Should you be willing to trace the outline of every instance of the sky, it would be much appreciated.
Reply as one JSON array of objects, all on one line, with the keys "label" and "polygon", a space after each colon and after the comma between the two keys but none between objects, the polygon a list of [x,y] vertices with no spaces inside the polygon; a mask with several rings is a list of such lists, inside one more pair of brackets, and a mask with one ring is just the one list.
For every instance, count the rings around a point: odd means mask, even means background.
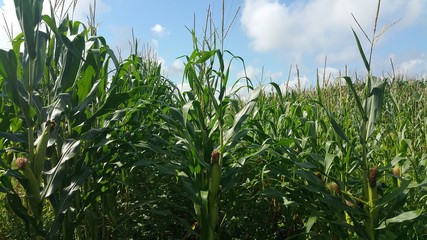
[{"label": "sky", "polygon": [[[354,16],[369,38],[372,38],[377,1],[371,0],[226,0],[224,8],[225,26],[230,26],[223,48],[244,59],[247,75],[256,84],[273,81],[282,85],[289,80],[291,85],[296,85],[298,77],[302,85],[311,86],[316,82],[317,71],[331,80],[347,71],[351,77],[356,73],[362,77],[366,72],[353,35],[352,28],[356,31],[368,56],[370,44],[352,16]],[[192,40],[189,30],[194,28],[198,36],[202,37],[209,7],[213,21],[216,26],[221,27],[222,11],[222,0],[197,1],[193,0],[96,0],[96,20],[98,27],[98,34],[105,37],[109,46],[124,57],[130,54],[132,31],[140,46],[148,47],[154,51],[163,68],[163,74],[176,83],[181,83],[184,64],[182,55],[190,55],[192,51]],[[392,74],[392,61],[395,72],[409,78],[427,78],[427,13],[427,0],[388,0],[381,3],[377,32],[382,34],[376,39],[372,59],[373,75],[388,77]],[[6,49],[10,48],[6,32],[4,18],[15,35],[20,31],[15,15],[13,0],[0,0],[0,48]],[[89,12],[89,5],[93,4],[93,0],[78,0],[74,11],[67,11],[73,19],[87,23]],[[232,67],[231,83],[244,75],[242,64],[234,60]],[[50,1],[44,0],[44,10],[46,14]],[[61,0],[68,4],[72,0]]]}]

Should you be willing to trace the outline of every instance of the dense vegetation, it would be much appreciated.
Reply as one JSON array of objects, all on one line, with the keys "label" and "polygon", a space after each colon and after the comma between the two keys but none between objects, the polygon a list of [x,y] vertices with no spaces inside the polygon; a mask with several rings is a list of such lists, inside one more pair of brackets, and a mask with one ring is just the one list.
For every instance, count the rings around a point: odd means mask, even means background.
[{"label": "dense vegetation", "polygon": [[41,1],[24,0],[15,2],[22,31],[13,41],[11,51],[0,50],[0,84],[2,89],[0,101],[0,221],[0,239],[350,239],[421,239],[427,235],[425,206],[427,179],[426,173],[427,147],[427,83],[423,80],[404,80],[398,76],[378,77],[371,76],[370,56],[365,56],[356,33],[355,38],[367,71],[363,79],[344,77],[327,85],[318,78],[317,87],[310,89],[284,89],[274,83],[254,88],[249,79],[241,79],[246,83],[244,89],[228,90],[236,82],[230,78],[230,68],[236,65],[244,66],[244,60],[217,46],[217,37],[198,37],[193,30],[194,51],[185,57],[184,79],[190,84],[191,90],[182,93],[167,79],[162,76],[161,67],[151,51],[135,52],[123,60],[116,57],[104,38],[97,35],[94,26],[41,14]]}]

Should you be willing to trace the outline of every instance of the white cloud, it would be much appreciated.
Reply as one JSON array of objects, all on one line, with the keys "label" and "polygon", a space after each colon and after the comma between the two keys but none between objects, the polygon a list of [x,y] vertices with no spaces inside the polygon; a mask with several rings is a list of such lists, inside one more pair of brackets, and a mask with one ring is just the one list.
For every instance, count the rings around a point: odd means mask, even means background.
[{"label": "white cloud", "polygon": [[182,93],[186,91],[192,90],[191,89],[191,88],[188,82],[179,82],[181,83],[177,83],[176,86],[180,91]]},{"label": "white cloud", "polygon": [[237,73],[237,79],[239,79],[247,77],[250,79],[254,79],[259,78],[262,71],[262,69],[260,68],[255,67],[251,65],[247,65],[249,66],[246,66],[245,70],[241,70],[241,71]]},{"label": "white cloud", "polygon": [[327,67],[325,68],[323,67],[318,69],[318,74],[317,78],[318,78],[321,85],[323,86],[327,86],[332,83],[338,83],[339,80],[340,82],[340,77],[344,76],[344,73],[339,70],[339,69],[332,67]]},{"label": "white cloud", "polygon": [[427,56],[411,59],[409,59],[401,62],[398,66],[397,70],[399,74],[406,75],[410,74],[409,78],[410,77],[412,77],[423,76],[427,74]]},{"label": "white cloud", "polygon": [[[371,32],[377,5],[377,1],[367,0],[352,1],[334,0],[294,1],[288,4],[278,0],[245,0],[240,21],[245,32],[251,41],[250,46],[256,51],[262,52],[271,51],[279,52],[291,57],[292,62],[299,61],[307,54],[322,55],[327,55],[330,62],[348,61],[359,57],[354,50],[355,46],[350,27],[359,30],[351,15],[353,13],[367,33]],[[427,6],[427,1],[419,0],[390,0],[382,2],[380,13],[380,29],[384,23],[390,24],[402,18],[402,27],[413,24],[422,17],[426,18],[423,13]],[[359,34],[362,41],[363,34]]]},{"label": "white cloud", "polygon": [[237,73],[236,78],[238,80],[243,79],[245,76],[249,78],[252,82],[252,83],[256,85],[260,83],[280,80],[283,76],[283,72],[279,71],[275,72],[269,71],[264,71],[264,69],[263,68],[259,68],[252,65],[247,65],[246,68],[246,73],[244,69]]},{"label": "white cloud", "polygon": [[[91,4],[93,9],[93,0],[77,0],[77,4],[74,13],[74,19],[79,21],[86,22],[87,18],[89,15],[89,7]],[[96,16],[103,14],[104,14],[111,11],[111,7],[102,0],[96,0],[96,10],[95,12]],[[66,2],[69,1],[73,1],[71,0],[66,0]]]},{"label": "white cloud", "polygon": [[[14,0],[3,0],[3,4],[0,8],[0,35],[2,36],[0,39],[0,49],[10,49],[11,45],[4,29],[8,25],[14,37],[21,32],[18,20],[17,19],[15,11]],[[86,23],[89,15],[89,6],[92,5],[93,7],[93,0],[78,0],[75,6],[74,5],[75,0],[63,0],[64,8],[63,12],[71,13],[72,15],[70,17],[81,22]],[[96,0],[96,16],[108,12],[112,9],[102,0]],[[45,0],[43,3],[43,14],[47,14],[50,15],[50,1]],[[60,18],[61,12],[61,8],[57,7],[55,15]],[[6,23],[4,20],[5,17]]]},{"label": "white cloud", "polygon": [[175,59],[172,64],[168,65],[166,61],[163,60],[162,65],[163,75],[174,82],[181,82],[182,80],[184,69],[184,61],[183,63],[182,59]]},{"label": "white cloud", "polygon": [[276,81],[282,78],[284,74],[282,73],[284,72],[279,71],[277,72],[272,72],[267,74],[267,75],[269,78],[269,80],[274,81]]},{"label": "white cloud", "polygon": [[399,68],[406,72],[413,72],[420,66],[425,66],[425,60],[421,59],[417,58],[419,59],[412,59],[401,63]]},{"label": "white cloud", "polygon": [[[298,88],[303,89],[309,87],[309,81],[308,77],[304,75],[304,76],[297,77],[299,76],[294,76],[294,78],[290,80],[287,80],[279,84],[280,90],[282,92],[286,92],[290,90],[298,90]],[[264,86],[264,91],[267,93],[271,93],[276,91],[276,89],[271,85],[267,85],[269,84],[265,85]]]},{"label": "white cloud", "polygon": [[166,28],[159,24],[155,24],[151,29],[152,32],[155,36],[162,37],[166,35],[168,35],[168,31],[167,33]]},{"label": "white cloud", "polygon": [[182,73],[184,70],[184,66],[185,68],[184,62],[180,59],[175,59],[173,63],[171,68],[177,72]]},{"label": "white cloud", "polygon": [[340,70],[332,67],[327,67],[325,68],[319,68],[318,71],[318,75],[319,79],[321,79],[325,78],[325,80],[332,79],[339,77],[340,73]]},{"label": "white cloud", "polygon": [[298,77],[295,77],[291,80],[286,82],[281,85],[282,91],[286,91],[292,89],[297,89],[300,87],[301,89],[307,87],[309,80],[307,76],[302,76]]}]

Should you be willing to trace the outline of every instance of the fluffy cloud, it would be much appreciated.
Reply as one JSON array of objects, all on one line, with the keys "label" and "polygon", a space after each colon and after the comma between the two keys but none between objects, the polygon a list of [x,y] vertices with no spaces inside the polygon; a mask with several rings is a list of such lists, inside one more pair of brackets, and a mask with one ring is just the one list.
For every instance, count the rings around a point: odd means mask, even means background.
[{"label": "fluffy cloud", "polygon": [[237,79],[239,79],[247,77],[250,79],[260,78],[258,77],[260,76],[262,69],[260,68],[258,68],[251,65],[247,65],[245,70],[240,71],[237,75]]},{"label": "fluffy cloud", "polygon": [[237,73],[236,79],[240,80],[246,77],[247,77],[251,80],[253,84],[263,83],[272,81],[276,81],[283,77],[283,72],[279,71],[278,72],[274,72],[268,71],[266,72],[261,68],[256,67],[252,65],[248,65],[245,70],[241,70],[241,71]]},{"label": "fluffy cloud", "polygon": [[[307,54],[311,54],[320,59],[327,55],[330,62],[348,61],[357,57],[357,52],[348,49],[354,49],[354,40],[349,27],[359,30],[351,15],[353,13],[363,28],[370,33],[374,19],[377,5],[377,1],[367,0],[352,1],[332,0],[292,1],[288,4],[283,1],[275,0],[245,0],[240,21],[243,29],[251,41],[250,46],[256,51],[262,52],[273,51],[280,52],[292,57],[292,61],[298,61]],[[390,0],[382,2],[380,13],[380,26],[393,23],[399,19],[403,19],[397,26],[401,28],[411,25],[424,15],[423,11],[427,6],[427,1],[419,0]]]},{"label": "fluffy cloud", "polygon": [[168,34],[165,27],[159,24],[155,24],[151,29],[152,32],[155,36],[162,37],[166,35],[168,35]]},{"label": "fluffy cloud", "polygon": [[398,73],[402,75],[409,75],[409,77],[414,77],[425,76],[427,73],[427,56],[421,56],[418,58],[410,59],[402,61],[398,66],[397,69]]},{"label": "fluffy cloud", "polygon": [[161,61],[162,65],[163,75],[174,82],[178,83],[182,82],[182,79],[185,65],[184,64],[183,59],[176,59],[171,63],[173,64],[169,64],[164,60]]}]

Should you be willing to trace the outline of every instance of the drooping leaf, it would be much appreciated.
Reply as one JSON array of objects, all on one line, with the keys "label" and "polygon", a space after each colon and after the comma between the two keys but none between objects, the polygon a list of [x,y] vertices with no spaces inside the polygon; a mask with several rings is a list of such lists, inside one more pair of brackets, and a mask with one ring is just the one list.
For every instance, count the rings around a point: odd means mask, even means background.
[{"label": "drooping leaf", "polygon": [[79,149],[80,141],[73,141],[65,143],[62,147],[62,154],[60,159],[57,165],[47,172],[46,173],[46,182],[45,186],[42,191],[41,197],[42,199],[48,197],[56,191],[63,184],[62,182],[64,175],[65,163],[72,158],[78,153]]},{"label": "drooping leaf", "polygon": [[6,88],[9,96],[13,101],[21,110],[28,125],[32,126],[32,118],[35,114],[34,110],[30,106],[28,102],[24,97],[28,95],[21,81],[18,80],[17,75],[17,61],[15,53],[11,50],[7,52],[7,51],[0,49],[0,75],[5,79],[7,83]]},{"label": "drooping leaf", "polygon": [[408,188],[410,181],[401,181],[401,186],[397,188],[393,188],[390,192],[386,192],[378,201],[376,205],[381,206],[385,205],[394,200],[401,194],[403,194],[406,189]]},{"label": "drooping leaf", "polygon": [[370,64],[367,59],[364,52],[359,39],[355,31],[354,30],[353,28],[352,30],[358,47],[359,53],[360,53],[366,69],[367,69],[368,72],[370,72]]},{"label": "drooping leaf", "polygon": [[56,80],[55,85],[55,91],[57,94],[62,93],[68,92],[68,91],[75,83],[78,78],[77,75],[81,66],[82,57],[82,53],[85,47],[85,43],[84,36],[81,34],[75,36],[70,47],[66,49],[66,57],[65,62],[58,80]]},{"label": "drooping leaf", "polygon": [[26,144],[28,140],[26,134],[22,132],[11,133],[7,132],[0,132],[0,138],[8,139],[9,140],[16,143],[22,143]]},{"label": "drooping leaf", "polygon": [[262,89],[262,86],[259,86],[252,92],[246,105],[235,115],[232,127],[227,130],[224,135],[224,141],[227,145],[229,142],[235,134],[239,133],[240,129],[240,128],[243,123],[247,118],[255,105],[255,101],[258,97]]},{"label": "drooping leaf", "polygon": [[327,153],[326,153],[325,158],[325,174],[328,175],[331,169],[332,165],[333,164],[335,159],[337,159],[337,156],[335,154]]},{"label": "drooping leaf", "polygon": [[98,117],[108,113],[113,110],[117,110],[117,107],[129,99],[131,95],[127,92],[123,93],[116,93],[112,90],[111,93],[107,98],[105,102],[99,109],[99,110],[94,113],[90,118],[86,120],[87,124],[91,123],[94,120]]},{"label": "drooping leaf", "polygon": [[401,223],[407,221],[413,220],[417,218],[423,213],[423,209],[418,209],[416,210],[404,212],[394,217],[384,220],[377,229],[382,229],[386,228],[389,224],[394,223]]},{"label": "drooping leaf", "polygon": [[358,108],[360,115],[361,113],[362,119],[368,120],[367,115],[366,117],[366,112],[365,112],[361,102],[361,100],[358,94],[357,93],[353,83],[350,77],[346,76],[342,78],[344,78],[347,84],[347,85],[350,89],[356,102],[356,104]]},{"label": "drooping leaf", "polygon": [[367,101],[367,107],[366,112],[368,119],[367,127],[366,131],[367,135],[365,140],[367,140],[372,134],[375,128],[375,126],[382,112],[384,95],[385,90],[386,80],[382,81],[375,79],[374,84],[373,82],[374,85],[366,101]]},{"label": "drooping leaf", "polygon": [[318,218],[317,216],[312,216],[310,217],[309,217],[305,225],[306,225],[306,233],[308,233],[312,230],[311,229],[316,222]]},{"label": "drooping leaf", "polygon": [[327,114],[332,126],[335,131],[346,143],[350,145],[350,140],[349,142],[348,138],[342,129],[342,128],[336,121],[333,115],[329,111],[325,109],[327,112]]},{"label": "drooping leaf", "polygon": [[28,52],[30,59],[34,60],[36,57],[36,51],[37,49],[36,44],[35,29],[36,25],[40,23],[43,4],[43,0],[14,0],[15,6],[16,14],[25,39],[26,51]]},{"label": "drooping leaf", "polygon": [[52,224],[48,233],[48,236],[54,236],[60,228],[64,219],[63,215],[70,209],[74,200],[75,195],[89,175],[91,174],[91,170],[87,167],[83,167],[78,174],[74,176],[71,180],[69,185],[63,189],[60,196],[60,200],[59,204],[56,208],[56,216],[54,221]]},{"label": "drooping leaf", "polygon": [[7,200],[9,205],[13,211],[18,217],[22,219],[25,225],[27,232],[31,231],[30,230],[31,217],[29,216],[26,208],[24,207],[20,198],[17,194],[7,194],[6,197]]}]

